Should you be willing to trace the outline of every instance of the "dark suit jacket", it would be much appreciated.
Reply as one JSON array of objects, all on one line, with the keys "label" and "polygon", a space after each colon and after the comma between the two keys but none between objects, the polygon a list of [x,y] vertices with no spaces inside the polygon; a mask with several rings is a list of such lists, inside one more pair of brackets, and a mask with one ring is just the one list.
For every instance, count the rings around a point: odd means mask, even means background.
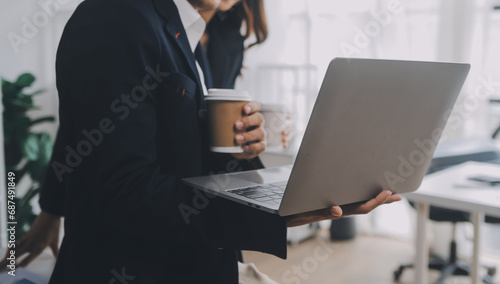
[{"label": "dark suit jacket", "polygon": [[42,188],[40,204],[44,211],[65,217],[65,235],[50,283],[237,283],[236,249],[263,251],[284,258],[286,254],[286,228],[284,219],[187,189],[182,185],[181,178],[219,172],[255,168],[255,161],[235,161],[230,155],[212,154],[208,148],[206,128],[198,113],[205,105],[193,55],[173,0],[86,0],[77,9],[67,24],[59,46],[56,68],[60,105],[60,127],[50,167]]}]

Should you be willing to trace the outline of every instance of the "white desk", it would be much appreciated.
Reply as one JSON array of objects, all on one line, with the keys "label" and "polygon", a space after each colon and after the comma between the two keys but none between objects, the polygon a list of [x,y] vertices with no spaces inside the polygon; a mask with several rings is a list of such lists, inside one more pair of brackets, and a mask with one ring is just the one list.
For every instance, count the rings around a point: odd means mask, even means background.
[{"label": "white desk", "polygon": [[426,239],[426,228],[425,224],[428,217],[430,205],[452,209],[471,212],[474,229],[473,254],[472,256],[471,275],[473,284],[481,283],[479,271],[480,236],[479,235],[481,225],[484,221],[484,215],[500,217],[500,186],[493,187],[470,181],[466,178],[477,175],[489,175],[500,176],[500,165],[496,165],[473,162],[468,162],[430,175],[428,175],[424,180],[418,191],[412,193],[404,194],[405,197],[412,201],[416,202],[418,215],[417,219],[416,242],[416,258],[415,267],[416,279],[415,283],[420,284],[428,284],[428,245]]}]

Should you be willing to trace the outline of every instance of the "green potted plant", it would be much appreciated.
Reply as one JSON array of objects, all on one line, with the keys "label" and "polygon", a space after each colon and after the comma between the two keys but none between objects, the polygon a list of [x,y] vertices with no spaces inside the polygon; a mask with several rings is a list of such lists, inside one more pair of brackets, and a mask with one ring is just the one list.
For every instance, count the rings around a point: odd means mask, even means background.
[{"label": "green potted plant", "polygon": [[52,122],[56,119],[52,116],[47,116],[35,119],[28,116],[29,111],[39,108],[34,105],[33,97],[44,92],[44,90],[38,90],[31,93],[26,93],[25,89],[31,86],[35,80],[35,76],[29,73],[23,73],[13,83],[2,78],[1,82],[2,92],[4,140],[5,165],[6,173],[13,172],[16,174],[16,181],[19,183],[24,176],[29,176],[31,181],[29,187],[23,196],[16,196],[16,218],[17,222],[16,231],[17,238],[21,239],[28,230],[30,226],[36,217],[30,202],[37,195],[52,153],[52,142],[48,133],[44,132],[33,132],[32,127],[41,123],[48,122]]}]

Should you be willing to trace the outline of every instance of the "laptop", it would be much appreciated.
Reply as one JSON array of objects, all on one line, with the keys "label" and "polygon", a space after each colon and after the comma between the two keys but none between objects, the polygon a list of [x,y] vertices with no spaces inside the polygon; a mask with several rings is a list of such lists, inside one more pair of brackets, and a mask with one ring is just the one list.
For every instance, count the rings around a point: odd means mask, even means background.
[{"label": "laptop", "polygon": [[394,193],[404,193],[417,190],[423,179],[443,130],[459,94],[470,68],[470,64],[368,59],[334,58],[329,65],[317,98],[295,161],[293,165],[242,172],[189,178],[182,180],[189,186],[257,209],[285,216],[334,206],[366,201],[374,197],[383,190],[390,190]]}]

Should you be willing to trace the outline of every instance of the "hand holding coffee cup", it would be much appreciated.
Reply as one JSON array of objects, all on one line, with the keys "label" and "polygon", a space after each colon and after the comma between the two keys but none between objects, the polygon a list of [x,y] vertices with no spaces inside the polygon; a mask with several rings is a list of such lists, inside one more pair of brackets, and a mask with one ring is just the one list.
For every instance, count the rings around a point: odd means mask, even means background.
[{"label": "hand holding coffee cup", "polygon": [[259,112],[261,107],[258,102],[252,101],[247,92],[223,89],[210,89],[206,99],[208,111],[211,139],[211,150],[215,152],[230,153],[235,157],[239,159],[249,159],[257,156],[264,151],[266,147],[265,132],[263,128],[264,121],[263,117]]}]

